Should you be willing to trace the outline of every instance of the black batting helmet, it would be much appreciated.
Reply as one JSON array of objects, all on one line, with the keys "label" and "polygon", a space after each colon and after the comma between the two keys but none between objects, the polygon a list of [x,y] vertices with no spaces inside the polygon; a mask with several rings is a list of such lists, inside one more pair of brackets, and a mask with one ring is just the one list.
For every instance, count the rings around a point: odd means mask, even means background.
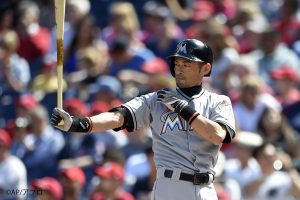
[{"label": "black batting helmet", "polygon": [[[168,58],[171,62],[170,67],[171,74],[175,77],[174,64],[174,58],[177,57],[181,57],[190,60],[199,62],[210,63],[212,66],[213,59],[213,55],[212,51],[210,47],[204,43],[198,40],[194,39],[186,39],[182,41],[177,45],[177,46],[175,54],[168,56]],[[204,76],[210,76],[211,72],[211,71],[206,75]]]}]

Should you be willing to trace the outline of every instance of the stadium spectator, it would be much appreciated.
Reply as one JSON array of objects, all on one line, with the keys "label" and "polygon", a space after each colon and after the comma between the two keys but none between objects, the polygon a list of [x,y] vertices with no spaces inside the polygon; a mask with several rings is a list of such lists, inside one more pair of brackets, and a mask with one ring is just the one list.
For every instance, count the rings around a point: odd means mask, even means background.
[{"label": "stadium spectator", "polygon": [[151,131],[147,128],[142,128],[144,129],[127,134],[128,138],[128,143],[120,149],[126,158],[126,162],[124,166],[126,173],[126,189],[130,191],[135,186],[136,182],[147,177],[147,180],[151,173],[151,165],[152,163],[148,160],[153,157],[151,157],[151,153],[149,148],[152,148],[151,141],[152,141],[151,136]]},{"label": "stadium spectator", "polygon": [[263,110],[263,111],[261,116],[258,122],[258,131],[260,135],[264,138],[265,142],[271,143],[276,146],[276,148],[283,150],[283,151],[288,153],[293,159],[300,159],[299,136],[296,131],[292,128],[287,120],[284,116],[282,116],[280,112],[274,109],[267,107]]},{"label": "stadium spectator", "polygon": [[78,71],[73,72],[67,74],[66,79],[70,87],[66,95],[70,97],[76,96],[83,100],[87,101],[90,95],[88,89],[89,85],[94,84],[100,76],[106,73],[108,65],[109,60],[108,59],[108,52],[104,48],[100,53],[98,49],[94,47],[89,47],[84,49],[78,50],[77,54],[78,62]]},{"label": "stadium spectator", "polygon": [[298,101],[288,106],[284,107],[282,114],[286,117],[293,128],[299,132],[300,132],[300,121],[298,120],[300,116],[300,101]]},{"label": "stadium spectator", "polygon": [[51,177],[43,177],[43,178],[31,180],[31,187],[34,191],[34,193],[33,194],[29,196],[31,198],[35,196],[37,197],[37,200],[61,200],[62,196],[63,198],[63,193],[61,184],[55,179]]},{"label": "stadium spectator", "polygon": [[274,84],[275,96],[279,103],[284,107],[294,103],[300,100],[300,93],[298,88],[297,87],[299,83],[299,79],[295,70],[288,66],[281,66],[280,68],[272,70],[270,73],[270,75],[273,80]]},{"label": "stadium spectator", "polygon": [[20,43],[16,32],[12,30],[2,31],[0,35],[0,48],[1,52],[0,57],[0,79],[2,95],[16,92],[17,93],[26,91],[28,84],[30,80],[30,74],[28,62],[21,57],[19,55],[16,51],[18,50]]},{"label": "stadium spectator", "polygon": [[117,76],[120,71],[129,69],[131,70],[142,71],[142,66],[146,61],[147,60],[144,56],[133,51],[132,52],[130,40],[131,39],[126,36],[117,36],[114,41],[113,40],[109,48],[109,49],[111,60],[111,62],[108,69],[108,74],[113,76]]},{"label": "stadium spectator", "polygon": [[16,156],[19,158],[25,157],[24,156],[26,152],[31,150],[33,145],[25,140],[26,136],[30,130],[31,126],[30,128],[31,121],[29,117],[18,117],[12,122],[12,126],[10,130],[12,134],[13,138],[10,148],[10,150],[11,154]]},{"label": "stadium spectator", "polygon": [[11,143],[11,139],[9,135],[5,130],[1,129],[0,130],[0,199],[4,200],[21,199],[25,199],[25,195],[20,193],[12,192],[16,190],[22,191],[27,189],[27,174],[26,169],[24,165],[20,159],[10,154],[9,150]]},{"label": "stadium spectator", "polygon": [[29,114],[32,109],[36,108],[39,104],[39,103],[35,97],[31,94],[24,94],[26,95],[22,95],[18,98],[17,98],[15,102],[16,114],[17,117],[29,117]]},{"label": "stadium spectator", "polygon": [[128,158],[133,155],[143,153],[145,149],[145,146],[149,145],[149,143],[151,140],[151,133],[148,128],[145,128],[138,131],[128,134],[128,143],[122,148],[122,152],[123,152],[126,158]]},{"label": "stadium spectator", "polygon": [[188,0],[180,1],[182,0],[165,0],[165,3],[166,5],[170,10],[174,16],[179,21],[187,21],[190,19],[193,14],[193,10],[194,2],[197,2],[193,0],[192,1]]},{"label": "stadium spectator", "polygon": [[[120,37],[129,38],[131,42],[137,42],[139,41],[141,36],[139,30],[140,32],[140,25],[134,6],[129,2],[115,2],[110,5],[108,19],[110,19],[109,23],[103,30],[101,36],[103,40],[107,42],[109,46],[118,38]],[[131,39],[134,39],[134,41],[132,40]]]},{"label": "stadium spectator", "polygon": [[280,9],[280,19],[277,20],[279,21],[274,22],[274,26],[279,30],[281,37],[281,41],[291,48],[296,41],[300,39],[300,22],[297,18],[296,14],[299,7],[299,1],[297,0],[284,0],[283,3],[282,7]]},{"label": "stadium spectator", "polygon": [[268,20],[268,21],[273,22],[279,19],[280,7],[282,6],[283,2],[284,1],[270,0],[260,0],[258,3],[259,6],[261,11],[262,11],[264,15]]},{"label": "stadium spectator", "polygon": [[[53,93],[57,91],[57,78],[56,71],[57,73],[56,62],[49,60],[44,59],[43,64],[42,63],[40,72],[32,81],[32,87],[31,85],[33,95],[39,98],[39,99],[43,99],[45,95]],[[65,80],[63,80],[63,91],[67,91],[67,84]]]},{"label": "stadium spectator", "polygon": [[99,29],[96,25],[95,18],[91,15],[85,15],[78,23],[77,28],[76,28],[74,37],[71,42],[69,47],[65,49],[65,53],[64,62],[65,65],[64,70],[67,73],[73,72],[79,70],[78,67],[79,67],[78,62],[78,53],[80,50],[84,50],[91,47],[95,48],[98,52],[97,52],[99,55],[103,60],[107,59],[107,46],[105,42],[98,38],[99,30]]},{"label": "stadium spectator", "polygon": [[240,88],[240,92],[239,101],[235,104],[233,106],[236,121],[236,125],[240,130],[245,131],[250,131],[255,132],[257,128],[258,121],[265,106],[266,105],[258,101],[259,97],[259,96],[262,91],[261,90],[262,83],[260,79],[256,76],[252,75],[248,75],[250,76],[245,77],[242,83]]},{"label": "stadium spectator", "polygon": [[223,86],[226,81],[224,78],[224,74],[233,63],[234,61],[239,59],[238,48],[237,42],[233,36],[228,32],[228,27],[220,23],[214,18],[207,20],[207,25],[206,29],[203,34],[204,40],[208,42],[214,53],[214,69],[211,74],[211,83],[214,88],[218,89],[222,92],[226,92],[222,86]]},{"label": "stadium spectator", "polygon": [[143,40],[148,48],[157,56],[165,60],[167,56],[173,53],[173,51],[180,40],[184,38],[183,32],[176,22],[170,10],[166,7],[152,1],[150,1],[145,4],[144,9],[144,13],[145,27],[143,31],[144,36]]},{"label": "stadium spectator", "polygon": [[84,190],[84,187],[86,182],[86,178],[84,172],[81,168],[75,167],[70,167],[72,168],[67,168],[60,171],[60,176],[59,174],[61,185],[62,185],[63,195],[63,199],[66,200],[80,200],[84,198],[83,194]]},{"label": "stadium spectator", "polygon": [[26,167],[28,174],[28,180],[30,181],[36,178],[40,178],[46,176],[51,176],[55,177],[57,173],[58,167],[58,155],[62,149],[65,143],[64,139],[61,133],[49,125],[48,114],[44,107],[38,106],[31,110],[30,114],[31,120],[31,130],[25,138],[25,141],[32,145],[32,149],[26,149],[24,155],[21,159],[24,163]]},{"label": "stadium spectator", "polygon": [[1,6],[0,23],[0,30],[1,32],[7,30],[13,30],[14,20],[16,13],[14,12],[13,5],[5,5],[3,9]]},{"label": "stadium spectator", "polygon": [[19,97],[16,101],[14,105],[15,109],[15,118],[14,118],[7,123],[11,123],[11,132],[13,136],[13,140],[10,148],[10,152],[14,155],[20,158],[23,158],[26,152],[31,150],[32,148],[32,143],[25,139],[27,135],[31,128],[32,121],[30,115],[31,110],[32,110],[39,106],[39,102],[37,101],[33,95],[29,94],[25,95],[23,95]]},{"label": "stadium spectator", "polygon": [[30,79],[30,73],[29,66],[26,60],[20,57],[16,52],[18,48],[19,44],[19,40],[17,35],[15,31],[11,30],[6,30],[1,32],[0,33],[0,119],[1,117],[5,124],[9,119],[15,118],[15,112],[13,112],[14,106],[14,99],[19,98],[17,97],[28,90],[28,86]]},{"label": "stadium spectator", "polygon": [[265,17],[260,9],[258,4],[253,1],[242,1],[238,3],[238,7],[237,12],[234,18],[227,23],[230,27],[232,34],[236,39],[238,43],[239,49],[239,53],[244,54],[251,52],[258,48],[259,37],[260,33],[270,26],[270,24]]},{"label": "stadium spectator", "polygon": [[40,69],[40,65],[42,58],[48,51],[50,47],[51,38],[50,33],[48,29],[39,25],[39,20],[40,10],[38,6],[35,2],[31,1],[21,1],[19,8],[19,13],[18,24],[16,28],[19,36],[20,44],[18,51],[19,55],[24,58],[28,61],[30,65],[30,69],[32,77],[34,77],[38,74]]},{"label": "stadium spectator", "polygon": [[260,48],[259,52],[261,53],[261,57],[259,57],[258,61],[259,71],[259,75],[266,83],[272,87],[274,87],[274,83],[271,78],[270,75],[271,70],[277,69],[284,65],[288,66],[296,71],[298,78],[300,73],[299,66],[299,59],[295,53],[291,50],[287,48],[285,44],[280,42],[280,36],[278,30],[273,28],[270,28],[261,34],[261,39],[259,43],[260,44]]},{"label": "stadium spectator", "polygon": [[[255,181],[250,184],[244,188],[244,197],[247,199],[279,199],[300,198],[299,173],[294,169],[290,163],[286,163],[282,158],[279,151],[275,148],[273,144],[266,143],[256,148],[253,154],[260,166],[262,174],[258,177],[256,177]],[[284,166],[284,164],[288,164],[288,166]]]},{"label": "stadium spectator", "polygon": [[156,175],[156,170],[155,165],[153,159],[153,154],[152,145],[147,145],[144,151],[145,155],[146,153],[147,163],[149,167],[149,173],[147,176],[141,177],[138,178],[135,183],[132,187],[131,192],[137,200],[150,200],[151,194],[152,189],[155,181]]},{"label": "stadium spectator", "polygon": [[137,19],[137,14],[132,3],[128,2],[116,2],[111,5],[109,12],[109,17],[111,20],[107,27],[104,28],[101,37],[107,42],[109,46],[113,45],[114,41],[118,40],[118,38],[127,38],[129,43],[128,47],[130,48],[130,51],[146,60],[150,59],[155,56],[150,50],[146,48],[145,44],[141,41],[142,39],[142,33],[140,29],[140,22],[138,18]]},{"label": "stadium spectator", "polygon": [[256,160],[252,155],[255,148],[262,145],[263,141],[262,137],[256,133],[252,132],[248,132],[242,131],[237,134],[237,137],[232,148],[233,155],[227,159],[226,164],[224,169],[224,173],[225,177],[234,179],[239,185],[243,192],[244,187],[248,185],[254,181],[261,176],[261,170],[259,165]]},{"label": "stadium spectator", "polygon": [[241,198],[241,190],[240,186],[237,181],[230,177],[226,177],[224,171],[224,169],[226,165],[227,160],[225,155],[223,152],[219,152],[217,163],[215,167],[215,172],[216,172],[214,184],[216,189],[217,195],[219,200],[227,200],[225,199],[232,200],[240,200]]},{"label": "stadium spectator", "polygon": [[100,178],[100,182],[96,187],[94,191],[91,195],[91,200],[103,200],[107,199],[118,200],[134,200],[134,198],[131,194],[127,192],[122,188],[122,184],[124,183],[125,173],[123,168],[120,164],[109,162],[104,164],[102,165],[104,166],[100,166],[95,169],[95,171],[96,175]]},{"label": "stadium spectator", "polygon": [[108,104],[110,108],[115,107],[113,106],[121,105],[122,101],[123,89],[121,81],[117,78],[118,77],[103,75],[105,76],[100,76],[97,80],[97,82],[89,86],[89,91],[91,95],[90,98],[91,101],[102,101]]}]

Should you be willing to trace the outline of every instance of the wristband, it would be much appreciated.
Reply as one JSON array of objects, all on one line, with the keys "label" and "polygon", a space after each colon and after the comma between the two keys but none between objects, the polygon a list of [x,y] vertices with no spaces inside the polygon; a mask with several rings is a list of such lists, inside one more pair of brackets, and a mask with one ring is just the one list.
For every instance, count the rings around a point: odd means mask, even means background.
[{"label": "wristband", "polygon": [[72,117],[73,121],[71,126],[69,130],[69,132],[78,132],[87,133],[91,131],[92,129],[92,123],[90,118],[88,117],[84,117],[80,118],[76,117]]},{"label": "wristband", "polygon": [[198,112],[189,106],[185,106],[185,108],[184,106],[178,114],[179,114],[183,119],[187,121],[190,126],[191,124],[199,114]]},{"label": "wristband", "polygon": [[188,121],[188,124],[191,125],[193,121],[197,118],[198,115],[201,115],[197,112],[196,111]]}]

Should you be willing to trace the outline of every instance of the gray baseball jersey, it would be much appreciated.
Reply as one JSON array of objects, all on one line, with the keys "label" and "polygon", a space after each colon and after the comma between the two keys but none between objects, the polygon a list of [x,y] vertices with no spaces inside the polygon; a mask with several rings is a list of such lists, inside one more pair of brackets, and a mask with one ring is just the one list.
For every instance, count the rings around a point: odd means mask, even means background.
[{"label": "gray baseball jersey", "polygon": [[[132,116],[134,125],[134,130],[149,126],[152,130],[154,158],[156,167],[177,168],[188,173],[193,173],[196,171],[214,173],[213,169],[216,163],[219,149],[220,149],[221,145],[215,145],[199,136],[187,122],[176,113],[170,110],[163,104],[156,102],[157,92],[151,93],[136,98],[122,105],[130,111]],[[232,138],[235,134],[235,124],[231,101],[227,96],[212,93],[204,89],[198,94],[191,97],[187,96],[178,88],[171,90],[179,96],[179,98],[187,101],[189,105],[197,111],[203,116],[213,121],[224,125]]]}]

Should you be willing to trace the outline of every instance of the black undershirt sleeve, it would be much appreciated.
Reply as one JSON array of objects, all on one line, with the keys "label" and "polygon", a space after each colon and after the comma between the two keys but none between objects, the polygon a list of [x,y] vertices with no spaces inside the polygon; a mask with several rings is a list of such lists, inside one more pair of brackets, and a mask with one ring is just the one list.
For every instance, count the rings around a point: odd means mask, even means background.
[{"label": "black undershirt sleeve", "polygon": [[231,143],[232,139],[236,136],[235,135],[233,131],[228,131],[227,127],[227,126],[221,123],[219,123],[222,127],[226,127],[225,128],[227,131],[226,130],[226,135],[222,143]]},{"label": "black undershirt sleeve", "polygon": [[231,135],[227,130],[226,135],[222,143],[230,143],[232,139],[232,136]]},{"label": "black undershirt sleeve", "polygon": [[121,106],[119,107],[113,108],[107,112],[119,112],[124,118],[124,122],[122,126],[114,129],[112,130],[117,131],[125,129],[129,132],[132,132],[134,129],[133,119],[131,114],[129,110],[125,107]]}]

